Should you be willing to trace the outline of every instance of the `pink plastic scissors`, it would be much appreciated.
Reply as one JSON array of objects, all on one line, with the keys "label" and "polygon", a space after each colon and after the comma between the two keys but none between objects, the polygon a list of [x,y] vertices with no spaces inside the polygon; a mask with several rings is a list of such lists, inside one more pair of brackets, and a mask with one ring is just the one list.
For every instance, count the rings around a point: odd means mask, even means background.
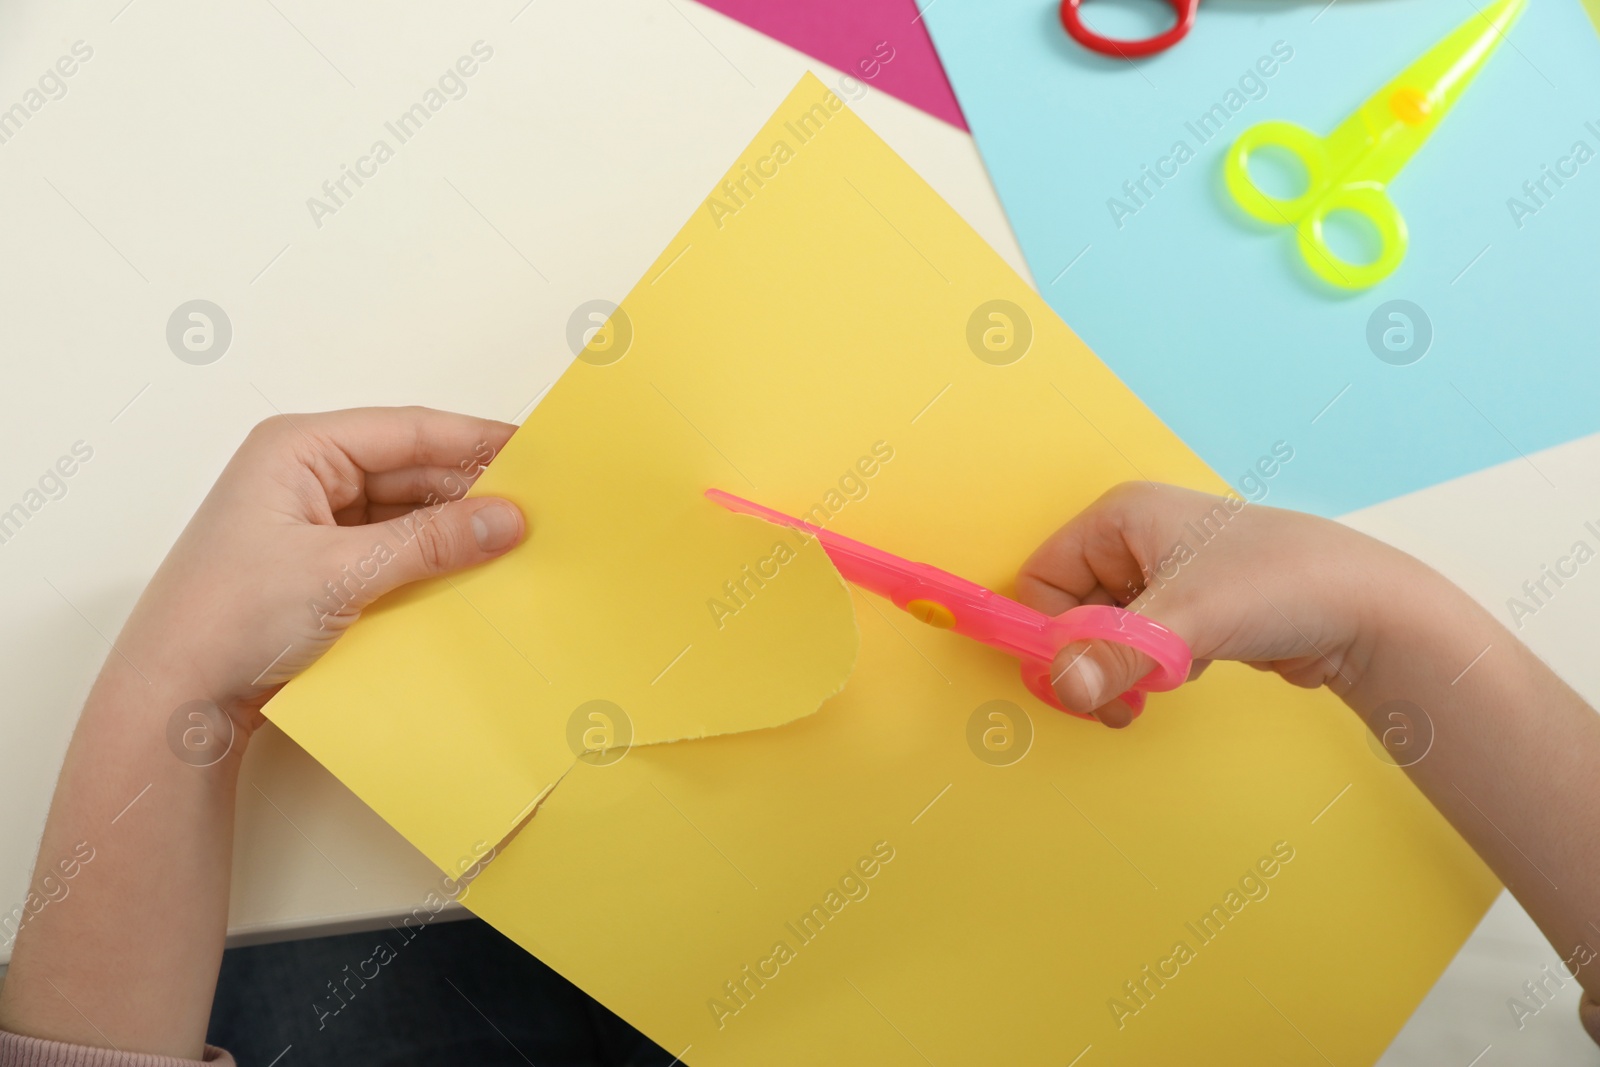
[{"label": "pink plastic scissors", "polygon": [[1051,685],[1052,660],[1062,647],[1077,641],[1105,640],[1132,647],[1153,659],[1157,666],[1120,698],[1137,714],[1142,710],[1146,692],[1172,691],[1187,681],[1192,655],[1186,643],[1170,630],[1139,614],[1115,607],[1086,604],[1053,618],[933,566],[907,560],[717,489],[708,489],[704,495],[724,508],[815,535],[844,579],[885,598],[927,624],[948,629],[998,649],[1020,660],[1023,680],[1029,691],[1044,702],[1065,712]]},{"label": "pink plastic scissors", "polygon": [[1108,38],[1088,28],[1082,19],[1080,10],[1083,0],[1061,0],[1060,17],[1066,32],[1085,48],[1115,58],[1132,58],[1149,56],[1169,49],[1189,33],[1196,18],[1199,0],[1168,0],[1176,15],[1176,23],[1168,30],[1145,39],[1127,40]]}]

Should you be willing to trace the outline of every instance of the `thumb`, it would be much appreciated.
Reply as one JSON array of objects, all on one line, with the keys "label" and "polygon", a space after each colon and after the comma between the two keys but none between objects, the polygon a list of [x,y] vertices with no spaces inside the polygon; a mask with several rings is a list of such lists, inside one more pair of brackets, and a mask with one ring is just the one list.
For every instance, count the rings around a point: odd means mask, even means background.
[{"label": "thumb", "polygon": [[425,507],[385,524],[391,556],[365,591],[372,600],[413,581],[450,574],[488,561],[504,554],[522,540],[527,526],[519,509],[511,502],[497,498],[488,497],[453,501],[437,507]]},{"label": "thumb", "polygon": [[1155,663],[1143,654],[1125,645],[1101,641],[1070,643],[1058,652],[1052,665],[1051,680],[1054,691],[1065,706],[1074,712],[1093,715],[1105,725],[1119,730],[1131,723],[1134,713],[1127,704],[1117,699],[1154,668]]}]

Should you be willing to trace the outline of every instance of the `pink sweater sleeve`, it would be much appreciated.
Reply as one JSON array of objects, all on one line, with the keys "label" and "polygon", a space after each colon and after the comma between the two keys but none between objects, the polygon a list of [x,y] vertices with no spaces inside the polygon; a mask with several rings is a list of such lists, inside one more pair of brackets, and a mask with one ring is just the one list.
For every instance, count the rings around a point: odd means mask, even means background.
[{"label": "pink sweater sleeve", "polygon": [[203,1060],[199,1061],[164,1056],[125,1052],[33,1038],[0,1031],[0,1067],[192,1067],[199,1062],[220,1067],[236,1067],[234,1058],[226,1051],[209,1045],[205,1047]]}]

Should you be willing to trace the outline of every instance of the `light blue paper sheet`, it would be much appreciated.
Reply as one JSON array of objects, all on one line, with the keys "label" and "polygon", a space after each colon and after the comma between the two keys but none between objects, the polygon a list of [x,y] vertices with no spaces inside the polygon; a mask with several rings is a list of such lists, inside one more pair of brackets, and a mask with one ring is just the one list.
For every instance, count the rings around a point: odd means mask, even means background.
[{"label": "light blue paper sheet", "polygon": [[[1270,502],[1326,514],[1345,512],[1598,431],[1600,421],[1600,42],[1578,0],[1531,0],[1527,11],[1435,134],[1389,188],[1412,234],[1409,254],[1397,271],[1376,287],[1352,294],[1324,286],[1300,261],[1292,229],[1263,227],[1244,216],[1224,190],[1221,158],[1234,139],[1254,122],[1281,118],[1326,134],[1387,81],[1478,10],[1470,0],[1203,1],[1192,35],[1164,55],[1132,63],[1087,53],[1061,32],[1052,0],[924,0],[924,15],[1038,284],[1048,301],[1118,374],[1223,476],[1236,483],[1281,441],[1295,454],[1269,484]],[[1426,355],[1412,363],[1424,325],[1415,314],[1390,317],[1390,301],[1408,301],[1422,309],[1433,334]],[[1173,175],[1134,188],[1149,168]],[[1195,155],[1179,166],[1173,148],[1182,141]],[[1198,122],[1216,104],[1209,129]],[[1545,477],[1529,459],[1528,477]]]}]

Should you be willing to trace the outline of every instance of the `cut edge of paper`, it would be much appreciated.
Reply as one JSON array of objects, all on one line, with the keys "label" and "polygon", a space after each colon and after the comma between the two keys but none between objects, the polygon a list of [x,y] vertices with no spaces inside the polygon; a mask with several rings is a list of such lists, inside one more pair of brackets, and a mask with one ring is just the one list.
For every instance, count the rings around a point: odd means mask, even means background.
[{"label": "cut edge of paper", "polygon": [[[822,710],[822,706],[844,691],[856,671],[856,666],[861,658],[861,619],[856,612],[856,601],[849,583],[834,567],[834,577],[845,589],[845,595],[850,598],[850,622],[856,638],[850,660],[850,669],[846,670],[832,691],[821,696],[813,709],[800,713],[790,720],[742,729],[721,729],[715,733],[686,734],[681,737],[662,737],[656,741],[643,741],[636,744],[617,745],[625,753],[631,749],[652,749],[661,745],[673,745],[685,742],[708,741],[714,737],[731,737],[757,733],[766,729],[781,729],[812,717]],[[544,806],[584,759],[580,757],[574,757],[557,779],[542,789],[517,816],[512,825],[486,854],[493,857],[503,853],[528,827]],[[461,896],[463,900],[472,885],[472,880],[465,880]],[[752,518],[751,522],[764,522],[759,518]],[[835,565],[829,557],[830,568]]]},{"label": "cut edge of paper", "polygon": [[[843,692],[854,674],[860,656],[861,630],[853,589],[840,573],[817,539],[812,540],[823,554],[834,577],[844,592],[850,607],[850,617],[853,637],[850,663],[832,690],[821,695],[814,706],[781,723],[771,723],[745,728],[696,733],[617,746],[624,751],[661,746],[781,729],[816,715],[827,702]],[[583,757],[575,757],[557,779],[545,787],[522,811],[489,852],[497,856],[508,847],[534,819],[569,774],[583,761]],[[764,520],[750,516],[732,515],[733,519],[769,525]]]},{"label": "cut edge of paper", "polygon": [[[850,609],[850,622],[852,633],[850,661],[832,689],[820,695],[815,705],[782,722],[770,722],[755,726],[709,731],[703,728],[702,732],[633,743],[622,748],[641,748],[743,734],[782,728],[806,719],[818,713],[824,704],[844,691],[854,673],[860,657],[861,629],[852,586],[844,578],[818,539],[814,537],[810,541],[822,555],[833,578],[843,592]],[[760,524],[769,528],[774,525],[758,517],[730,513],[730,517],[737,521]]]}]

